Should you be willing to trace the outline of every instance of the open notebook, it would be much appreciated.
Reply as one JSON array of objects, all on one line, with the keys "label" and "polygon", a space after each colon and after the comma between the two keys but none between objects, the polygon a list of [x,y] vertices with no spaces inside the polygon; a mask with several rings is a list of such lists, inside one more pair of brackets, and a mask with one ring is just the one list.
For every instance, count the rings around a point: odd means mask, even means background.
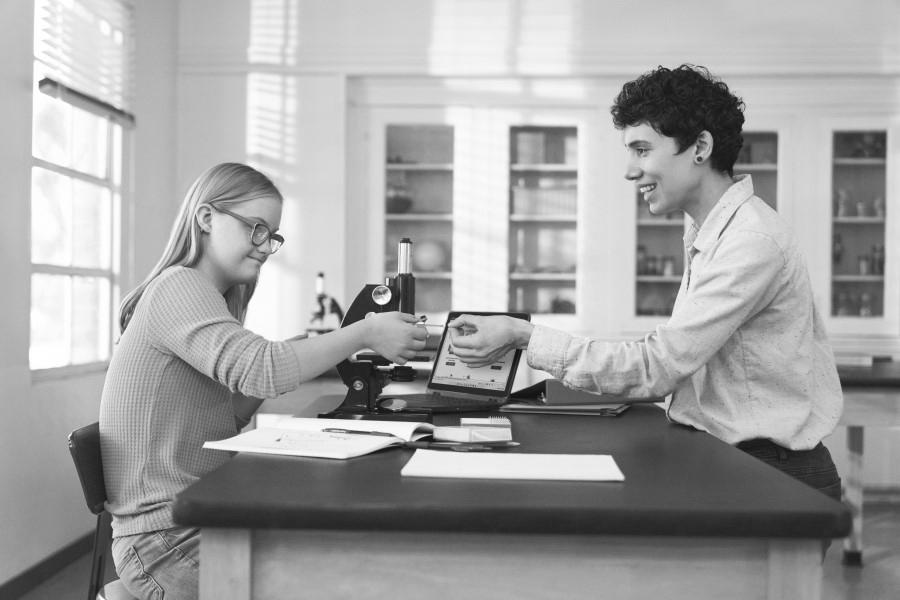
[{"label": "open notebook", "polygon": [[[512,350],[494,364],[477,368],[469,367],[454,355],[449,329],[445,326],[424,394],[383,395],[379,400],[379,405],[387,410],[425,412],[470,412],[491,410],[508,401],[515,378],[522,350]],[[448,323],[461,314],[480,315],[505,315],[530,321],[530,315],[525,313],[454,311],[448,314]]]}]

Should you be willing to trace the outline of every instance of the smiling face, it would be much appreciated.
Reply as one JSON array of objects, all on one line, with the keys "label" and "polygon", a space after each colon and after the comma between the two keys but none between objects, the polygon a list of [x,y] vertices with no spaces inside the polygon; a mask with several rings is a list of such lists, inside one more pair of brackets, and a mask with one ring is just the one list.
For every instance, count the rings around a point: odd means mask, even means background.
[{"label": "smiling face", "polygon": [[623,128],[623,141],[628,151],[628,160],[625,178],[634,182],[652,214],[657,215],[667,214],[678,210],[689,212],[692,206],[698,199],[701,182],[702,170],[694,161],[696,145],[690,146],[679,154],[676,139],[661,135],[648,124],[642,123]]},{"label": "smiling face", "polygon": [[[219,290],[223,292],[234,285],[252,283],[258,278],[260,269],[272,252],[268,241],[256,247],[250,240],[251,226],[234,216],[202,206],[198,210],[197,216],[206,235],[202,257],[196,267],[208,275]],[[280,226],[282,207],[281,199],[271,196],[265,196],[230,205],[226,208],[250,222],[265,225],[273,234]]]}]

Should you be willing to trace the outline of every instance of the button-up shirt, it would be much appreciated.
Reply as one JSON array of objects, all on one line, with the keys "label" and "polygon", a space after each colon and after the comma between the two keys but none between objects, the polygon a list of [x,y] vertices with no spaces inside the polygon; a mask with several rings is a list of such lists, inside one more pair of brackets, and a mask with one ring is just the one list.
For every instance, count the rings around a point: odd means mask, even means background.
[{"label": "button-up shirt", "polygon": [[574,336],[539,325],[534,330],[526,354],[529,365],[558,377],[571,387],[631,397],[664,397],[672,393],[667,412],[670,420],[704,430],[731,444],[762,437],[794,450],[810,449],[835,429],[844,405],[833,353],[815,303],[805,262],[788,229],[776,212],[755,194],[750,176],[736,179],[699,228],[693,223],[683,239],[688,260],[671,318],[639,341],[614,343]]}]

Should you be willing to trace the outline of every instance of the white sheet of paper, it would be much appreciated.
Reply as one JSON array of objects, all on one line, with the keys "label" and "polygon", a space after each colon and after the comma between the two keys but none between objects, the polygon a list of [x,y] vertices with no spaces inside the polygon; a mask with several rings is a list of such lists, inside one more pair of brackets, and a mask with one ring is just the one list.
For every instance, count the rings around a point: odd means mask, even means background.
[{"label": "white sheet of paper", "polygon": [[459,452],[418,449],[401,471],[401,475],[413,477],[434,477],[502,479],[561,480],[588,481],[624,481],[624,476],[611,455],[535,454],[500,452]]}]

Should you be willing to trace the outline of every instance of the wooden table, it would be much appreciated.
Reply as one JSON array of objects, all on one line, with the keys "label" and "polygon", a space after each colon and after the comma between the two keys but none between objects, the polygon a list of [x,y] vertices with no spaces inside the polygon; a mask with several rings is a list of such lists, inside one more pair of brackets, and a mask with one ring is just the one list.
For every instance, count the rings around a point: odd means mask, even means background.
[{"label": "wooden table", "polygon": [[853,532],[844,540],[843,563],[850,565],[862,565],[863,540],[862,535],[863,511],[863,491],[864,427],[887,427],[900,425],[900,362],[877,362],[870,367],[848,366],[839,366],[839,373],[844,394],[844,411],[841,422],[847,429],[848,472],[844,474],[843,498],[853,516]]},{"label": "wooden table", "polygon": [[178,523],[202,527],[200,597],[219,600],[297,597],[371,599],[424,597],[435,598],[710,598],[757,598],[807,600],[821,597],[821,538],[840,538],[850,533],[851,515],[845,506],[709,435],[667,422],[663,411],[652,405],[637,405],[618,418],[510,414],[518,452],[612,454],[627,478],[624,483],[401,478],[400,471],[412,452],[397,448],[345,461],[243,454],[180,493],[174,508]]}]

